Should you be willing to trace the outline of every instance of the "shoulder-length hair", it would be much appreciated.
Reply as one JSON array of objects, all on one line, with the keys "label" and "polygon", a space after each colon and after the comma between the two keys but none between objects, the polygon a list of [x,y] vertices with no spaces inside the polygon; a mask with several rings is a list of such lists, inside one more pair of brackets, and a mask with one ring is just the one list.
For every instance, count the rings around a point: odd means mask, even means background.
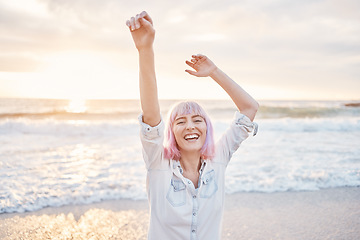
[{"label": "shoulder-length hair", "polygon": [[215,147],[213,133],[213,127],[211,123],[210,119],[205,111],[198,103],[191,101],[184,101],[186,102],[181,102],[177,104],[170,110],[168,115],[168,119],[165,132],[164,153],[164,158],[169,159],[180,160],[181,154],[176,141],[173,131],[173,125],[175,120],[177,116],[181,115],[194,114],[201,116],[204,120],[207,127],[205,143],[200,150],[201,155],[202,159],[212,159],[215,154]]}]

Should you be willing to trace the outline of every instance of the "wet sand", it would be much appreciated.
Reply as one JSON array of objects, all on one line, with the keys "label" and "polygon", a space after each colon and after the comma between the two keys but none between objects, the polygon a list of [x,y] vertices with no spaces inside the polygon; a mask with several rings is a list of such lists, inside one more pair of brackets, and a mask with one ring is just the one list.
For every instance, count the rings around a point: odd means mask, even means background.
[{"label": "wet sand", "polygon": [[[329,189],[311,192],[256,193],[239,193],[226,196],[226,202],[224,215],[222,240],[237,239],[299,239],[303,240],[314,239],[359,239],[360,233],[360,187],[354,188],[343,188]],[[85,205],[46,208],[36,212],[0,214],[0,239],[146,239],[149,215],[147,201],[118,200]]]}]

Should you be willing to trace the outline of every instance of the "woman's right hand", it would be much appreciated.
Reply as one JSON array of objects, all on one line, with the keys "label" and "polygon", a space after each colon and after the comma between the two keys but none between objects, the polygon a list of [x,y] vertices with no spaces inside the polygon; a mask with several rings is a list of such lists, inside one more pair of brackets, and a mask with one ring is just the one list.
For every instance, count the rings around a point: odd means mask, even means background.
[{"label": "woman's right hand", "polygon": [[132,37],[136,47],[139,51],[146,49],[152,48],[155,36],[155,30],[153,27],[153,23],[151,17],[147,14],[146,10],[135,16],[126,21],[126,24],[129,28],[131,32]]}]

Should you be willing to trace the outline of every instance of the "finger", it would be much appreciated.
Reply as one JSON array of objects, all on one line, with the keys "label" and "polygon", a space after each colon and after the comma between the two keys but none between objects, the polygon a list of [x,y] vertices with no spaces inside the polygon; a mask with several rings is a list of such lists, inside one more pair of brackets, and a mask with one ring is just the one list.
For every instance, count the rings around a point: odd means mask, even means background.
[{"label": "finger", "polygon": [[195,64],[191,62],[187,61],[186,60],[186,64],[193,68],[194,68]]},{"label": "finger", "polygon": [[129,27],[131,27],[130,22],[128,19],[126,22],[127,27],[131,28]]},{"label": "finger", "polygon": [[146,28],[153,26],[151,24],[151,23],[144,18],[139,18],[139,20],[140,24]]},{"label": "finger", "polygon": [[202,57],[204,57],[204,55],[200,54],[196,54],[198,55],[192,55],[192,57],[198,59]]},{"label": "finger", "polygon": [[197,63],[198,65],[204,62],[204,60],[205,62],[207,58],[206,57],[202,57],[198,59]]},{"label": "finger", "polygon": [[193,58],[192,57],[191,62],[195,64],[197,60]]},{"label": "finger", "polygon": [[152,26],[153,24],[153,22],[149,14],[145,11],[141,12],[140,16],[141,18],[145,18]]},{"label": "finger", "polygon": [[140,24],[139,19],[140,15],[138,13],[135,18],[135,25],[136,29],[139,29],[140,28]]},{"label": "finger", "polygon": [[131,17],[130,22],[131,31],[134,31],[135,29],[135,18],[133,17]]},{"label": "finger", "polygon": [[194,71],[190,70],[186,70],[184,71],[194,76],[198,76],[198,73]]}]

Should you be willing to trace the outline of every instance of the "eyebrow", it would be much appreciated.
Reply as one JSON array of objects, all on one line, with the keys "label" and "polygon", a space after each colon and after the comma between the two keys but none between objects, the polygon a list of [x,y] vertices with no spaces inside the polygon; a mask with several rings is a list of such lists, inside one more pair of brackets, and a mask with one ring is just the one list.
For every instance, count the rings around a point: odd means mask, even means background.
[{"label": "eyebrow", "polygon": [[[186,117],[181,116],[177,118],[173,121],[177,121],[181,119],[186,119]],[[194,115],[190,118],[194,118],[199,117],[204,118],[202,116],[198,115]]]},{"label": "eyebrow", "polygon": [[177,121],[181,119],[187,119],[184,117],[179,117],[174,120]]}]

